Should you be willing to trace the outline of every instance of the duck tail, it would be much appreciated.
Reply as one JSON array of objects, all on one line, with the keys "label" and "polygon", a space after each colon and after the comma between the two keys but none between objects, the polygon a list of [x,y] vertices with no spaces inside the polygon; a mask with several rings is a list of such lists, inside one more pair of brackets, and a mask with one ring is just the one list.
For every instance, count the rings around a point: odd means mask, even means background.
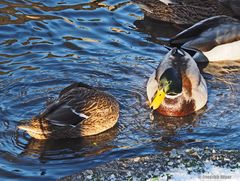
[{"label": "duck tail", "polygon": [[46,139],[51,135],[51,131],[48,125],[44,119],[33,119],[29,121],[20,121],[19,125],[17,127],[18,129],[26,131],[30,136],[36,139]]}]

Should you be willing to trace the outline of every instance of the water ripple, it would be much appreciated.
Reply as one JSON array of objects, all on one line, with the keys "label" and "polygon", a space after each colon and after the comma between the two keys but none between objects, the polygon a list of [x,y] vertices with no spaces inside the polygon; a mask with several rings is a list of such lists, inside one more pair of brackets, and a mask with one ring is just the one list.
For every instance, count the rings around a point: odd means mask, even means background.
[{"label": "water ripple", "polygon": [[[1,179],[8,180],[14,179],[23,180],[51,180],[116,159],[165,151],[169,151],[174,148],[196,146],[212,146],[225,149],[239,149],[239,105],[239,61],[230,65],[226,63],[218,64],[210,64],[202,70],[209,88],[209,100],[207,106],[196,114],[181,118],[164,117],[159,115],[154,115],[154,120],[146,101],[145,85],[149,76],[167,51],[160,43],[162,38],[170,37],[184,28],[166,24],[158,24],[147,19],[142,19],[142,13],[138,7],[124,0],[99,1],[79,0],[62,1],[58,0],[50,0],[46,2],[35,0],[2,0],[0,4],[0,96],[0,171]],[[99,135],[87,138],[70,139],[55,141],[41,141],[35,140],[16,128],[19,121],[30,119],[42,111],[49,103],[55,99],[63,88],[74,82],[78,81],[86,83],[108,92],[115,96],[120,103],[121,111],[119,122],[113,129]]]}]

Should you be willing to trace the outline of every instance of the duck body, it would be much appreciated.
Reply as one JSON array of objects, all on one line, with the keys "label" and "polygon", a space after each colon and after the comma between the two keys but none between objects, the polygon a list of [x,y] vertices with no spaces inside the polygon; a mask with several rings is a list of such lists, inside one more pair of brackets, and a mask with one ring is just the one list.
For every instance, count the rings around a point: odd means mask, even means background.
[{"label": "duck body", "polygon": [[[172,84],[172,88],[171,87],[167,89],[165,98],[163,100],[160,105],[155,107],[154,109],[163,115],[168,116],[185,116],[193,113],[199,110],[205,106],[207,102],[208,97],[207,86],[204,78],[200,73],[195,61],[193,59],[188,53],[182,50],[175,48],[173,48],[162,60],[158,67],[150,77],[147,84],[147,94],[150,105],[154,102],[158,89],[163,87],[162,83],[166,80]],[[173,92],[168,91],[172,89]]]},{"label": "duck body", "polygon": [[214,16],[220,15],[235,16],[240,16],[239,8],[240,10],[240,1],[236,0],[199,0],[132,0],[132,2],[140,6],[146,16],[156,20],[173,23],[178,24],[187,25],[191,25],[209,17]]},{"label": "duck body", "polygon": [[119,105],[114,97],[101,91],[95,89],[87,85],[80,83],[75,83],[66,88],[62,90],[58,99],[57,99],[45,109],[42,113],[31,120],[22,122],[17,128],[24,130],[32,137],[39,139],[51,139],[70,138],[74,138],[78,137],[95,135],[105,131],[113,127],[116,123],[118,119],[119,115]]},{"label": "duck body", "polygon": [[[192,50],[197,52],[194,58],[201,63],[202,54],[206,57],[209,62],[224,61],[233,61],[240,60],[240,21],[231,17],[225,16],[216,16],[214,17],[208,18],[199,22],[185,30],[181,32],[171,39],[170,42],[171,46],[175,47],[176,46],[181,47],[187,50]],[[202,59],[204,62],[207,59]]]}]

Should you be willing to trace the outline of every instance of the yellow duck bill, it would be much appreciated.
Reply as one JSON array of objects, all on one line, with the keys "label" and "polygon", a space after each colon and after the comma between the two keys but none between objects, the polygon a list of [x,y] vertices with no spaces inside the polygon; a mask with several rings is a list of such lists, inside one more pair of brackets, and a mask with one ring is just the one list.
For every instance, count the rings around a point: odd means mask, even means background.
[{"label": "yellow duck bill", "polygon": [[160,107],[161,104],[166,96],[166,94],[163,89],[159,90],[161,89],[158,89],[150,105],[150,108],[154,110],[155,110],[159,107]]}]

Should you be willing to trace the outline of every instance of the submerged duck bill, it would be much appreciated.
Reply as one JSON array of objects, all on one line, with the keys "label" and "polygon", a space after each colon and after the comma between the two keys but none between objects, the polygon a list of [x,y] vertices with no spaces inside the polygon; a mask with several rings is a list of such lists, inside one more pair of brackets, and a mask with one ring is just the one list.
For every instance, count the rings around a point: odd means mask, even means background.
[{"label": "submerged duck bill", "polygon": [[166,94],[163,89],[160,90],[159,88],[156,93],[152,102],[151,101],[150,107],[151,109],[156,110],[161,104],[166,96]]}]

